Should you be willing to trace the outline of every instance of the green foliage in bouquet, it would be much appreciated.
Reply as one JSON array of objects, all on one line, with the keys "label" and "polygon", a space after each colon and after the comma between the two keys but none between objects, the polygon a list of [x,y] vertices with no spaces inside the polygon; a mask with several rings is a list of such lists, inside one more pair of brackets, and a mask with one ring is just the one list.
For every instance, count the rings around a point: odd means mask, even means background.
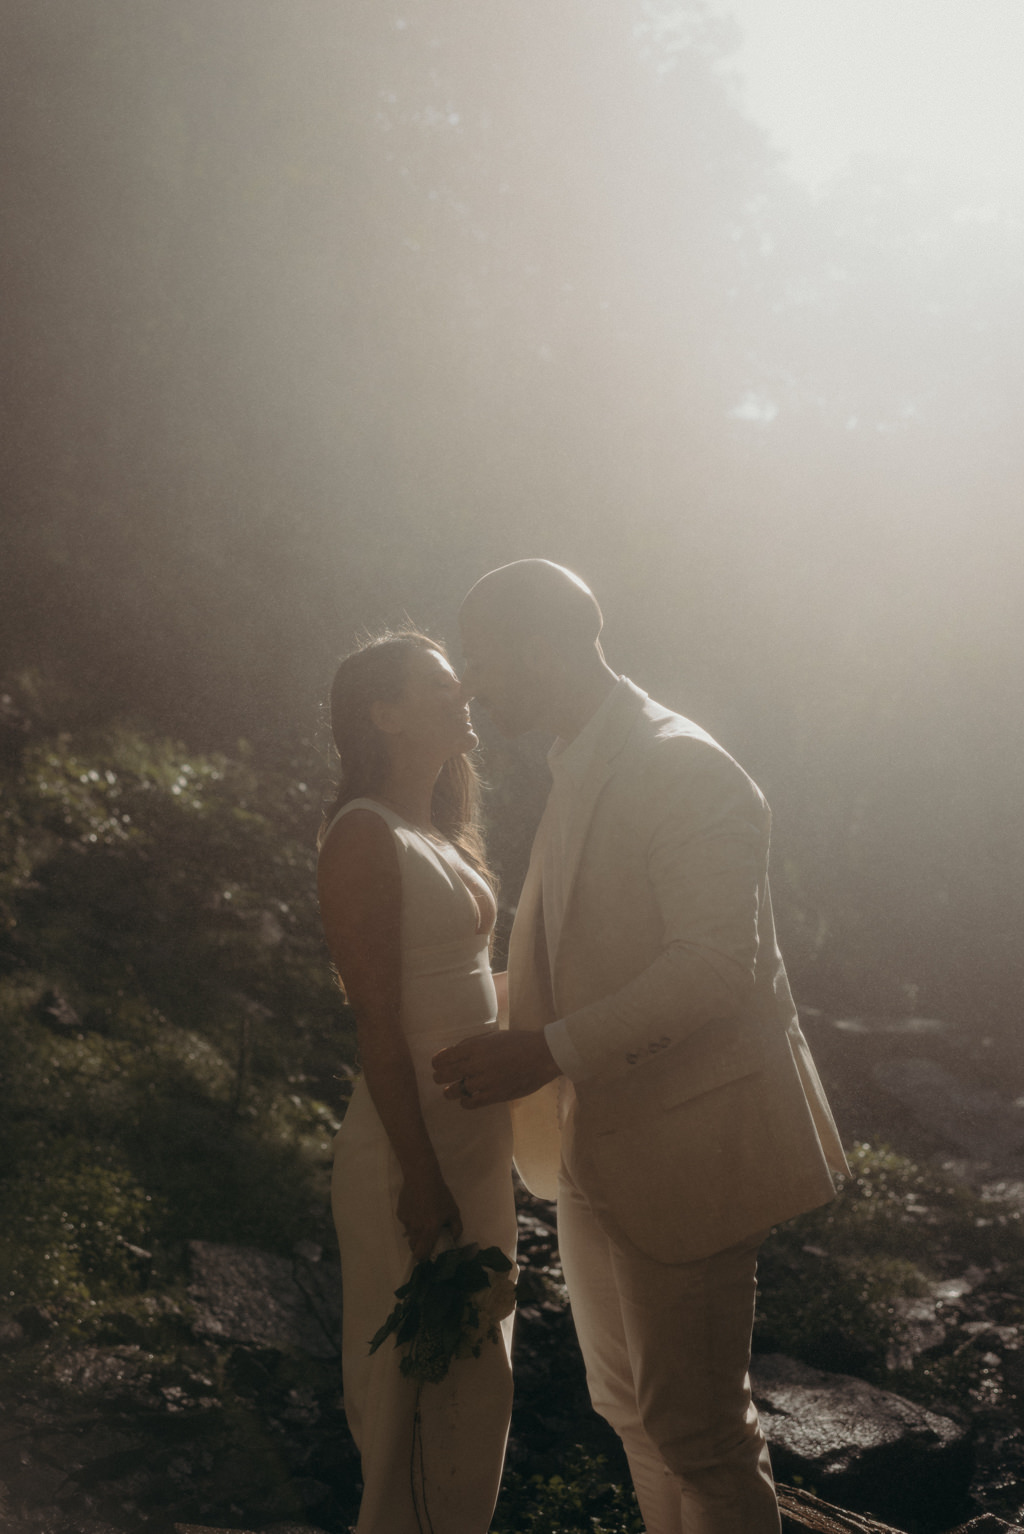
[{"label": "green foliage in bouquet", "polygon": [[479,1357],[484,1341],[499,1342],[498,1323],[515,1308],[516,1286],[508,1277],[513,1264],[496,1245],[482,1250],[475,1244],[454,1247],[416,1265],[408,1282],[394,1292],[398,1302],[369,1345],[373,1353],[394,1333],[396,1346],[408,1349],[400,1364],[401,1374],[419,1383],[440,1383],[456,1358]]}]

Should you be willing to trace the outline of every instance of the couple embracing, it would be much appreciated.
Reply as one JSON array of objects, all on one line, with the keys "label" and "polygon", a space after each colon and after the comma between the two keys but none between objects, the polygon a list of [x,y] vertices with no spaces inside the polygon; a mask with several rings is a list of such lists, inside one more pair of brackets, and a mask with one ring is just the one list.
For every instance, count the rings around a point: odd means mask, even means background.
[{"label": "couple embracing", "polygon": [[[459,613],[465,672],[460,683],[439,646],[415,634],[384,638],[344,660],[332,688],[332,720],[342,778],[321,839],[318,886],[327,941],[358,1024],[362,1069],[335,1149],[334,1208],[344,1269],[344,1401],[365,1474],[357,1534],[417,1534],[423,1519],[409,1471],[415,1430],[435,1468],[427,1494],[434,1534],[486,1534],[497,1495],[511,1410],[510,1317],[497,1345],[454,1363],[445,1380],[415,1393],[392,1348],[367,1348],[412,1268],[444,1240],[516,1252],[511,1157],[531,1191],[558,1202],[558,1241],[593,1404],[622,1438],[648,1534],[777,1534],[780,1524],[767,1449],[751,1399],[748,1372],[757,1250],[771,1226],[828,1200],[845,1158],[799,1026],[774,931],[767,876],[770,812],[754,782],[701,728],[657,704],[607,665],[601,646],[602,615],[592,592],[569,571],[541,559],[495,569],[472,588]],[[491,975],[488,946],[496,908],[476,815],[469,702],[474,697],[507,736],[539,728],[553,735],[551,787],[511,933],[507,977]]]}]

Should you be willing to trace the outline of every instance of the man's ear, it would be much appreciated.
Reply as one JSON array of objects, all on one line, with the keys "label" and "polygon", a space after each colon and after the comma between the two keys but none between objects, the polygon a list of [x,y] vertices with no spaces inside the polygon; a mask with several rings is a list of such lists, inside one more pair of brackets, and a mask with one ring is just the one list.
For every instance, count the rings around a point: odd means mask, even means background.
[{"label": "man's ear", "polygon": [[374,726],[383,733],[392,735],[401,732],[401,723],[398,715],[399,711],[396,705],[375,700],[370,707],[370,719]]}]

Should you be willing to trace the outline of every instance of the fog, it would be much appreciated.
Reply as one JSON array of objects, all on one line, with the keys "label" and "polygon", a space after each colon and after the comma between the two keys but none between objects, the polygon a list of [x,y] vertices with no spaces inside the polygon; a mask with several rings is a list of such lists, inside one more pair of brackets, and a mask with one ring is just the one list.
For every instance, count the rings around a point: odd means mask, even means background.
[{"label": "fog", "polygon": [[[96,718],[126,711],[199,743],[310,735],[332,662],[360,630],[407,616],[449,638],[460,593],[494,563],[539,553],[577,568],[603,600],[611,664],[712,730],[758,779],[774,807],[782,925],[808,993],[834,1004],[945,1009],[982,1028],[1015,1024],[1020,988],[1020,633],[1024,252],[1020,204],[979,155],[845,153],[809,169],[805,151],[743,73],[743,25],[753,8],[489,0],[7,0],[0,84],[4,165],[4,671],[36,666]],[[972,142],[977,59],[963,55],[963,94],[944,82],[945,118]],[[981,29],[977,44],[991,50],[991,115],[1015,87],[998,32]],[[759,10],[790,28],[795,8],[768,0]]]},{"label": "fog", "polygon": [[738,35],[727,65],[738,76],[743,104],[786,157],[787,168],[801,180],[818,187],[853,160],[864,157],[928,166],[941,175],[965,174],[976,184],[988,184],[996,203],[1021,202],[1024,176],[1020,147],[1024,134],[1024,11],[1016,0],[861,0],[854,6],[832,0],[713,0],[713,10],[738,22]]}]

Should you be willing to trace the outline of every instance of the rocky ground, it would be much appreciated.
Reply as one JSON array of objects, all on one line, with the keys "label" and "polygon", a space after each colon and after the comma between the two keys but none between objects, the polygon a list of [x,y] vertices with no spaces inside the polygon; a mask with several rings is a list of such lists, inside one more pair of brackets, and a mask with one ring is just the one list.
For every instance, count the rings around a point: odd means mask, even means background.
[{"label": "rocky ground", "polygon": [[[0,1395],[0,1517],[5,1534],[165,1534],[183,1526],[345,1532],[358,1502],[358,1461],[345,1427],[337,1357],[340,1292],[333,1255],[301,1242],[290,1259],[235,1245],[193,1241],[182,1254],[181,1282],[155,1285],[70,1335],[38,1307],[0,1317],[4,1369]],[[848,1510],[838,1530],[895,1527],[909,1534],[937,1534],[985,1517],[977,1529],[1024,1525],[1024,1360],[1020,1267],[997,1254],[986,1227],[986,1203],[1004,1221],[1024,1207],[1024,1099],[1009,1056],[962,1040],[954,1029],[922,1019],[831,1019],[809,1014],[806,1022],[846,1134],[889,1143],[974,1189],[974,1238],[936,1252],[927,1283],[892,1300],[882,1362],[860,1364],[853,1345],[798,1360],[774,1350],[756,1354],[752,1374],[780,1478],[809,1492]],[[521,1211],[523,1278],[517,1332],[517,1400],[509,1458],[513,1503],[523,1488],[603,1457],[598,1479],[621,1480],[625,1472],[614,1437],[589,1410],[555,1250],[551,1209],[523,1196]],[[771,1285],[802,1282],[829,1254],[812,1240],[766,1257],[764,1286],[771,1347]],[[917,1220],[927,1239],[927,1198],[922,1194]],[[789,1526],[829,1529],[826,1512],[818,1520]]]}]

